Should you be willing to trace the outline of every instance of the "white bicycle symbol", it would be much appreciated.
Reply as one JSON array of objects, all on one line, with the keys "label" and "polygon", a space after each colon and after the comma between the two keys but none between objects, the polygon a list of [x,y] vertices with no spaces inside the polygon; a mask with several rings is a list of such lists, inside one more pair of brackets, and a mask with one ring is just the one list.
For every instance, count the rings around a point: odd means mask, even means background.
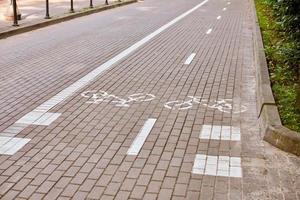
[{"label": "white bicycle symbol", "polygon": [[151,94],[146,94],[140,93],[129,95],[127,99],[124,99],[114,95],[108,93],[104,91],[97,91],[99,92],[93,91],[86,91],[82,93],[81,96],[91,99],[85,103],[96,104],[98,104],[104,102],[109,102],[116,103],[116,106],[124,107],[128,107],[130,106],[129,103],[134,102],[146,102],[155,99],[155,96]]},{"label": "white bicycle symbol", "polygon": [[239,113],[244,112],[247,110],[247,107],[243,105],[242,104],[240,110],[234,109],[232,105],[233,105],[233,103],[232,99],[227,99],[217,100],[210,102],[200,97],[188,96],[189,100],[185,101],[181,101],[175,100],[177,101],[172,101],[165,103],[164,107],[169,109],[176,110],[184,110],[189,109],[193,107],[193,104],[199,104],[203,106],[205,106],[209,108],[216,109],[222,112],[227,113],[231,113],[235,114]]}]

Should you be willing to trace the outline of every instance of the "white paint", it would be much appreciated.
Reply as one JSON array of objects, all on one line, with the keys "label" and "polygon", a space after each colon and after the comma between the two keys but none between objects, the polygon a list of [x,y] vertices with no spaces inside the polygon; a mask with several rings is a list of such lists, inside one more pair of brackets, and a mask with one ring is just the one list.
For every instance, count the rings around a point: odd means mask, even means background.
[{"label": "white paint", "polygon": [[232,4],[230,3],[232,2],[227,2],[228,5]]},{"label": "white paint", "polygon": [[212,156],[201,154],[197,154],[195,158],[193,167],[192,172],[192,173],[205,175],[217,176],[232,177],[242,177],[241,158],[239,157],[219,156]]},{"label": "white paint", "polygon": [[221,19],[221,16],[219,16],[218,15],[217,20]]},{"label": "white paint", "polygon": [[111,102],[116,104],[116,106],[123,107],[129,107],[131,102],[146,102],[151,101],[156,98],[155,97],[153,94],[150,94],[138,93],[130,95],[126,98],[122,98],[104,91],[98,91],[100,92],[92,91],[86,91],[81,94],[82,97],[91,99],[86,102],[86,103],[93,104],[99,104],[103,102]]},{"label": "white paint", "polygon": [[146,140],[146,139],[151,131],[156,121],[156,119],[151,119],[150,117],[144,124],[144,125],[140,131],[132,144],[127,152],[127,155],[138,155],[139,152],[143,145]]},{"label": "white paint", "polygon": [[192,53],[187,59],[184,64],[187,65],[189,65],[193,60],[196,54],[197,53]]},{"label": "white paint", "polygon": [[241,113],[247,111],[247,107],[243,105],[242,105],[239,107],[235,107],[235,109],[233,109],[233,103],[232,99],[225,99],[210,101],[210,102],[206,99],[202,99],[202,97],[194,96],[188,96],[189,100],[183,101],[181,100],[177,100],[166,102],[164,105],[165,108],[175,110],[186,110],[192,108],[194,104],[199,104],[202,106],[209,107],[207,108],[217,109],[221,112],[228,113],[236,114],[237,113]]},{"label": "white paint", "polygon": [[240,128],[238,127],[213,125],[203,125],[199,136],[200,139],[206,139],[223,140],[240,141],[241,139]]},{"label": "white paint", "polygon": [[223,11],[226,11],[227,10],[226,6],[224,9],[223,7]]},{"label": "white paint", "polygon": [[26,144],[30,141],[30,139],[20,138],[4,137],[0,136],[0,154],[8,155],[12,155],[14,154]]},{"label": "white paint", "polygon": [[41,125],[48,126],[49,125],[58,118],[61,114],[59,113],[47,113],[35,111],[31,111],[33,112],[30,112],[17,121],[16,124],[26,124],[30,125],[31,124],[37,125]]},{"label": "white paint", "polygon": [[61,114],[62,113],[46,113],[39,118],[39,119],[32,123],[35,125],[40,125],[47,126],[49,125],[57,119]]},{"label": "white paint", "polygon": [[208,32],[207,30],[206,34],[210,34],[212,31],[211,27],[209,30],[208,28]]}]

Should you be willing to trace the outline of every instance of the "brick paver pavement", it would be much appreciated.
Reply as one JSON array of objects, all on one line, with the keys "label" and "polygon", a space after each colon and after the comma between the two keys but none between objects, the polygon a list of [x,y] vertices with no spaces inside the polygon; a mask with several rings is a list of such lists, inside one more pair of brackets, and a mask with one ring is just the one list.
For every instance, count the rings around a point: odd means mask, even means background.
[{"label": "brick paver pavement", "polygon": [[[0,199],[210,199],[300,199],[300,160],[295,156],[280,151],[263,141],[259,131],[256,114],[256,72],[253,55],[254,23],[252,0],[207,0],[202,6],[191,10],[204,1],[194,0],[149,0],[77,19],[6,39],[0,41],[0,110],[0,142],[4,143],[0,149]],[[17,143],[10,148],[3,140],[9,136],[18,141],[31,140],[13,155],[4,155],[16,148]],[[103,71],[123,51],[123,56],[140,42],[146,42],[119,62]],[[35,114],[42,113],[50,118],[31,121]],[[189,10],[191,11],[179,21],[171,21]],[[164,26],[170,21],[174,24],[168,27]],[[95,79],[91,78],[95,74],[99,74]]]}]

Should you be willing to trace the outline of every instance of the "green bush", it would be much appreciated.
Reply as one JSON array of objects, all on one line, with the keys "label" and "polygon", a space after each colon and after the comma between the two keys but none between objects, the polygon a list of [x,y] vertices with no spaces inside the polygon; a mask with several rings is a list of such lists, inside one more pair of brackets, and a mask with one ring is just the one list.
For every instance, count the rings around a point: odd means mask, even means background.
[{"label": "green bush", "polygon": [[273,92],[279,111],[282,122],[285,126],[294,130],[300,132],[300,116],[299,109],[297,112],[297,82],[299,85],[299,69],[300,65],[299,61],[300,51],[300,0],[255,0],[256,2],[257,12],[261,29],[269,69]]}]

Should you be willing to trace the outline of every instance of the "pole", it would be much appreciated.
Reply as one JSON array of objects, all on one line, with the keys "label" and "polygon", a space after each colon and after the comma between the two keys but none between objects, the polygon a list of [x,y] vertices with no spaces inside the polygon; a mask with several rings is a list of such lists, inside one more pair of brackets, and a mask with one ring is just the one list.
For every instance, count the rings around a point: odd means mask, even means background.
[{"label": "pole", "polygon": [[18,25],[17,10],[17,5],[16,0],[12,0],[13,6],[13,13],[14,17],[13,26],[20,26]]},{"label": "pole", "polygon": [[90,0],[90,8],[93,8],[93,0]]},{"label": "pole", "polygon": [[71,5],[70,12],[73,13],[74,13],[73,2],[73,0],[71,0]]},{"label": "pole", "polygon": [[108,0],[105,0],[105,4],[108,5]]},{"label": "pole", "polygon": [[46,0],[46,14],[45,19],[50,19],[49,10],[49,0]]}]

